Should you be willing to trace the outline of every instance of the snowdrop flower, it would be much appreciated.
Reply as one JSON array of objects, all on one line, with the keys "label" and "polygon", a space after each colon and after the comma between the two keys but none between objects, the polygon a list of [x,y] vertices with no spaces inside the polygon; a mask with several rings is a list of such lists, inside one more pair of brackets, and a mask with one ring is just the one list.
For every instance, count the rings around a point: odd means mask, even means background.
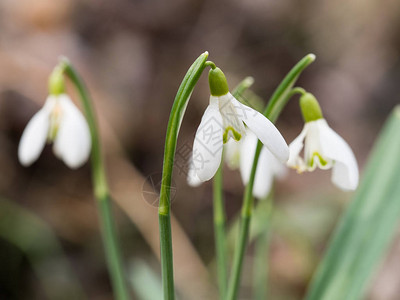
[{"label": "snowdrop flower", "polygon": [[[299,136],[289,145],[290,155],[287,165],[296,169],[300,173],[307,171],[312,171],[316,168],[324,169],[328,169],[332,168],[332,182],[340,188],[344,190],[354,190],[358,187],[359,175],[357,163],[354,155],[348,144],[334,131],[329,127],[326,121],[323,117],[319,104],[313,95],[309,93],[305,93],[300,99],[300,104],[305,124],[303,129]],[[300,157],[300,153],[304,146],[304,158]]]},{"label": "snowdrop flower", "polygon": [[[258,162],[254,181],[253,192],[253,196],[259,199],[265,199],[271,190],[274,178],[281,178],[285,176],[287,172],[285,165],[280,161],[264,146],[261,151]],[[245,186],[249,181],[252,167],[258,141],[256,136],[249,130],[240,146],[240,171],[242,180]],[[228,155],[225,155],[226,159],[228,159]]]},{"label": "snowdrop flower", "polygon": [[218,68],[213,67],[209,74],[209,83],[211,95],[209,105],[206,110],[196,133],[193,147],[192,166],[189,176],[188,182],[203,182],[212,178],[220,165],[223,148],[223,144],[227,143],[231,139],[237,142],[245,135],[245,124],[270,151],[279,161],[286,162],[289,156],[288,147],[284,139],[278,130],[267,118],[257,111],[247,106],[242,104],[229,93],[228,85],[224,73]]},{"label": "snowdrop flower", "polygon": [[53,142],[53,151],[56,156],[65,162],[67,166],[73,169],[80,167],[87,161],[90,154],[91,146],[91,138],[89,128],[85,118],[77,107],[73,103],[69,97],[64,92],[63,74],[56,69],[51,76],[49,81],[50,93],[43,107],[34,115],[25,128],[20,141],[18,151],[19,160],[22,165],[28,166],[37,160],[47,142]]}]

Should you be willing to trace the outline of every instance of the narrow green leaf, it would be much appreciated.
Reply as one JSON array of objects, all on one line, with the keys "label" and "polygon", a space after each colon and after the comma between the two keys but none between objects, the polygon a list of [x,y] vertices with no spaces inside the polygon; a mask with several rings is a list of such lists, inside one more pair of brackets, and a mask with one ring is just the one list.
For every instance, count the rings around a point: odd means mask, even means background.
[{"label": "narrow green leaf", "polygon": [[400,105],[394,111],[384,127],[375,146],[366,168],[363,180],[353,200],[344,214],[331,241],[326,254],[318,268],[312,282],[306,299],[311,300],[354,300],[361,299],[369,280],[389,245],[399,224],[400,216],[400,186],[399,182],[400,174]]},{"label": "narrow green leaf", "polygon": [[170,188],[172,176],[172,172],[177,141],[180,128],[185,111],[192,92],[205,67],[205,63],[208,57],[208,52],[205,52],[199,56],[191,66],[187,72],[178,90],[172,107],[167,128],[164,155],[163,173],[160,196],[159,214],[169,214],[169,206]]},{"label": "narrow green leaf", "polygon": [[178,135],[184,114],[192,92],[205,67],[206,60],[208,56],[208,51],[198,57],[187,72],[179,88],[172,107],[167,128],[164,153],[163,172],[160,193],[159,210],[158,208],[159,218],[160,248],[162,271],[162,279],[164,295],[164,299],[173,300],[175,297],[173,271],[173,264],[172,241],[170,215],[170,196],[173,167]]}]

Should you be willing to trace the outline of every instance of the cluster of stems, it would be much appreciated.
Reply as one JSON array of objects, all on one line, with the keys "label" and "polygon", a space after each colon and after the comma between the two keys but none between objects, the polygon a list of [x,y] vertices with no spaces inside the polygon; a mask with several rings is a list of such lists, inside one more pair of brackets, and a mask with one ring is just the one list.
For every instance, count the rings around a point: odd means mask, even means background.
[{"label": "cluster of stems", "polygon": [[[170,217],[170,190],[175,153],[178,135],[184,112],[195,85],[206,66],[215,67],[214,63],[206,60],[208,56],[207,52],[201,55],[193,64],[188,71],[178,91],[172,108],[167,129],[164,154],[163,174],[160,194],[159,215],[160,237],[161,258],[164,299],[175,299],[173,272],[173,262]],[[263,144],[259,141],[255,153],[250,178],[245,190],[241,213],[239,234],[233,260],[233,265],[228,285],[227,251],[226,244],[226,220],[223,196],[223,184],[222,165],[214,176],[214,202],[214,226],[218,281],[220,298],[230,300],[237,299],[244,256],[247,247],[250,224],[253,208],[253,186],[259,157]],[[273,94],[264,112],[265,116],[275,123],[290,98],[297,93],[305,93],[301,88],[293,88],[295,82],[302,71],[315,59],[315,55],[307,55],[289,72]],[[233,93],[236,97],[252,84],[248,79],[241,83]]]},{"label": "cluster of stems", "polygon": [[[170,193],[173,167],[178,135],[185,110],[192,92],[205,67],[217,68],[213,62],[207,61],[208,53],[206,52],[199,56],[189,69],[181,84],[176,96],[171,112],[166,134],[163,170],[158,213],[159,217],[160,245],[164,299],[171,300],[175,299],[172,246]],[[96,120],[89,94],[80,76],[67,59],[62,59],[57,68],[57,72],[68,77],[78,91],[91,133],[92,145],[91,161],[94,190],[94,195],[97,201],[107,262],[113,288],[116,299],[121,300],[129,299],[129,294],[126,286],[119,247],[111,208],[110,197],[101,150],[100,142]],[[239,235],[235,250],[229,282],[228,275],[226,237],[226,220],[223,193],[223,174],[221,165],[214,177],[214,191],[213,195],[215,240],[217,264],[217,269],[220,298],[230,300],[237,299],[244,256],[247,246],[253,207],[253,187],[258,160],[262,146],[261,142],[258,142],[249,181],[246,187],[241,211]],[[308,55],[295,66],[284,79],[271,98],[264,112],[266,117],[274,123],[291,96],[297,93],[305,93],[301,88],[292,88],[299,74],[314,60],[314,56]],[[252,84],[252,79],[247,78],[232,92],[236,98]]]}]

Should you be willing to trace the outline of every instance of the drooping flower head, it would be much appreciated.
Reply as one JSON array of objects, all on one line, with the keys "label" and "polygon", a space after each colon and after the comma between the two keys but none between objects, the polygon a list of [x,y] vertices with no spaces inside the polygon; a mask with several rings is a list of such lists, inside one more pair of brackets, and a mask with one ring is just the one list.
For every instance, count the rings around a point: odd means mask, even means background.
[{"label": "drooping flower head", "polygon": [[[240,172],[243,184],[246,185],[249,181],[252,168],[258,140],[254,133],[247,129],[245,137],[240,142],[236,142],[231,139],[225,144],[224,159],[230,169],[240,169]],[[253,190],[253,196],[259,199],[265,199],[270,192],[275,178],[281,178],[285,176],[287,172],[287,169],[281,161],[279,161],[264,145],[260,153],[255,176]]]},{"label": "drooping flower head", "polygon": [[[332,182],[340,188],[344,190],[355,190],[358,185],[359,175],[357,162],[351,149],[344,139],[329,127],[322,114],[321,109],[315,97],[309,93],[304,93],[300,99],[300,105],[305,124],[303,129],[298,137],[289,145],[290,155],[287,165],[296,169],[300,173],[307,171],[312,171],[317,168],[324,169],[332,169]],[[304,146],[304,157],[300,156],[301,151]]]},{"label": "drooping flower head", "polygon": [[53,151],[56,156],[65,162],[67,166],[73,169],[78,168],[86,162],[90,154],[91,146],[91,138],[89,128],[86,119],[65,93],[64,81],[62,71],[57,67],[49,78],[49,89],[50,93],[43,107],[34,115],[25,128],[21,138],[18,150],[18,157],[22,165],[28,166],[38,159],[47,141],[48,143],[53,142]]},{"label": "drooping flower head", "polygon": [[216,172],[221,162],[221,158],[224,144],[231,140],[239,142],[246,133],[245,124],[270,151],[279,161],[286,162],[289,155],[288,147],[284,139],[276,127],[263,115],[257,111],[241,103],[230,94],[226,78],[221,69],[214,67],[209,71],[210,102],[203,116],[195,137],[193,148],[192,167],[189,173],[189,182],[194,183],[204,182],[212,178]]}]

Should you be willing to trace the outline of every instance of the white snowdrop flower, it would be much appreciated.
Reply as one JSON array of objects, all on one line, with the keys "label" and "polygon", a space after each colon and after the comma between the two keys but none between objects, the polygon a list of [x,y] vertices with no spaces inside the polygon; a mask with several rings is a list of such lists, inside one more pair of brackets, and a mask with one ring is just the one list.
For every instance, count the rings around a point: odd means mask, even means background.
[{"label": "white snowdrop flower", "polygon": [[69,97],[64,93],[64,88],[62,74],[53,74],[51,75],[57,77],[54,81],[50,76],[50,93],[43,107],[34,115],[25,128],[20,141],[18,151],[19,160],[22,165],[28,166],[38,159],[47,141],[48,142],[53,142],[53,151],[56,156],[65,162],[67,166],[73,169],[80,167],[87,161],[90,154],[91,146],[91,137],[87,121],[80,111],[73,103]]},{"label": "white snowdrop flower", "polygon": [[[255,175],[253,189],[253,196],[259,199],[265,199],[271,190],[275,178],[283,178],[287,172],[285,165],[280,161],[263,145],[259,158]],[[248,131],[246,136],[241,144],[240,151],[240,171],[242,180],[245,185],[249,182],[258,140],[256,136],[250,131]]]},{"label": "white snowdrop flower", "polygon": [[203,116],[194,140],[192,162],[195,176],[202,182],[206,181],[212,178],[216,172],[221,162],[223,145],[231,139],[237,142],[245,135],[245,124],[270,151],[275,156],[282,162],[286,162],[289,156],[288,147],[284,139],[276,127],[263,115],[257,111],[241,103],[230,94],[225,76],[219,68],[210,69],[209,77],[210,93],[211,91],[210,102]]},{"label": "white snowdrop flower", "polygon": [[[354,190],[358,187],[359,175],[357,162],[351,149],[344,139],[331,129],[323,117],[319,104],[313,95],[309,93],[305,93],[300,99],[300,104],[305,123],[303,130],[297,138],[289,145],[290,155],[287,165],[296,169],[300,173],[307,171],[312,171],[316,168],[324,169],[328,169],[332,168],[332,181],[335,185],[344,190]],[[299,155],[304,147],[304,158]]]}]

